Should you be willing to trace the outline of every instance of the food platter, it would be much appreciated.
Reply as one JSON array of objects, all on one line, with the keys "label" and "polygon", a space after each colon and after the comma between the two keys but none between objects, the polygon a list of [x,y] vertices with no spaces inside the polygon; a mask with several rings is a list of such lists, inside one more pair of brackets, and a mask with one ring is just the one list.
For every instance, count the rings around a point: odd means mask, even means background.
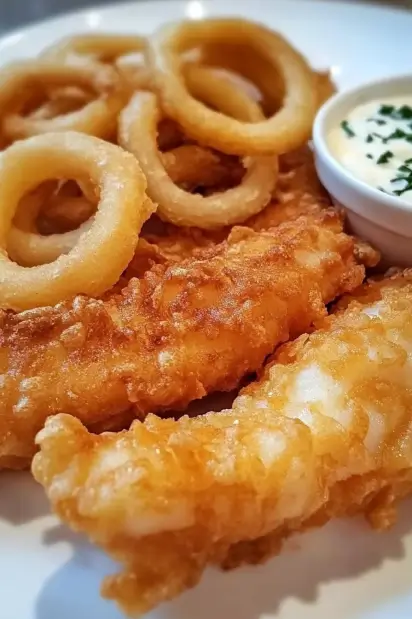
[{"label": "food platter", "polygon": [[[388,533],[376,534],[358,520],[333,522],[322,529],[291,539],[281,556],[262,566],[244,568],[225,574],[210,569],[198,586],[171,603],[162,606],[150,615],[154,619],[193,619],[233,617],[244,619],[263,617],[285,619],[325,619],[333,615],[337,619],[406,619],[412,615],[412,504],[409,500],[401,506],[398,522]],[[86,31],[150,33],[162,23],[186,18],[197,19],[214,15],[239,15],[258,21],[284,33],[310,60],[315,68],[329,69],[338,87],[343,89],[390,74],[406,73],[409,69],[409,46],[412,16],[398,10],[348,3],[296,0],[250,2],[243,0],[172,2],[141,2],[85,11],[60,18],[7,35],[0,42],[2,62],[33,55],[63,36]],[[1,472],[0,478],[0,577],[2,596],[0,616],[6,619],[60,619],[79,618],[121,619],[121,615],[114,605],[99,598],[99,584],[103,575],[114,571],[115,566],[102,554],[61,524],[51,514],[42,490],[27,473]]]}]

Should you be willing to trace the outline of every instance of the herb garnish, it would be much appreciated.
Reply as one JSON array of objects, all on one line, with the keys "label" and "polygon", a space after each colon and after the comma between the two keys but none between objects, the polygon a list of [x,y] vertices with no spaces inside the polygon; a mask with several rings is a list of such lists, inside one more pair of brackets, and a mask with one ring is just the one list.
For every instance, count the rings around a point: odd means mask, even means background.
[{"label": "herb garnish", "polygon": [[394,139],[405,139],[407,136],[406,132],[401,129],[398,128],[388,136],[385,139],[385,141],[388,141]]},{"label": "herb garnish", "polygon": [[412,108],[408,105],[402,105],[396,112],[396,117],[403,120],[407,120],[412,118]]},{"label": "herb garnish", "polygon": [[373,136],[370,134],[369,133],[366,139],[366,142],[369,143],[373,142]]},{"label": "herb garnish", "polygon": [[406,186],[402,189],[398,190],[394,190],[393,193],[394,195],[399,196],[408,191],[412,190],[412,179],[408,180]]},{"label": "herb garnish", "polygon": [[381,105],[381,106],[378,112],[381,115],[387,116],[391,116],[394,111],[395,111],[395,107],[391,105]]},{"label": "herb garnish", "polygon": [[406,192],[412,190],[412,169],[406,165],[407,163],[412,164],[412,158],[405,160],[405,163],[400,166],[397,171],[399,175],[394,178],[390,180],[391,183],[404,182],[404,186],[400,189],[395,190],[394,189],[392,193],[397,196],[402,196]]},{"label": "herb garnish", "polygon": [[365,156],[369,159],[373,159],[373,155],[369,153]]},{"label": "herb garnish", "polygon": [[367,118],[367,122],[373,122],[377,124],[378,126],[382,126],[387,124],[387,121],[382,119],[369,118],[368,120]]},{"label": "herb garnish", "polygon": [[345,120],[341,122],[341,127],[348,137],[354,137],[355,135],[355,133],[350,126],[349,122],[346,120]]},{"label": "herb garnish", "polygon": [[384,164],[388,163],[391,158],[393,158],[394,155],[392,151],[386,151],[378,158],[377,163],[378,164]]},{"label": "herb garnish", "polygon": [[381,105],[377,113],[384,116],[388,116],[395,120],[408,120],[412,119],[412,107],[408,105],[403,105],[398,108],[394,106],[390,105]]}]

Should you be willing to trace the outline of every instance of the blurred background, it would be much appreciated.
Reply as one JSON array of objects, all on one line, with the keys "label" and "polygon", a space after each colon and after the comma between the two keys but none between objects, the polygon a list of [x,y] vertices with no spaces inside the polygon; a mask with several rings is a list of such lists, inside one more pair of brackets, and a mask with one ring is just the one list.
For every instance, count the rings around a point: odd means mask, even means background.
[{"label": "blurred background", "polygon": [[[16,28],[34,21],[40,20],[60,13],[92,6],[115,3],[115,0],[0,0],[0,32]],[[348,0],[346,1],[357,3],[364,1],[371,3],[381,4],[396,5],[412,9],[412,0]],[[148,0],[154,2],[157,0]],[[336,0],[327,0],[333,2]]]}]

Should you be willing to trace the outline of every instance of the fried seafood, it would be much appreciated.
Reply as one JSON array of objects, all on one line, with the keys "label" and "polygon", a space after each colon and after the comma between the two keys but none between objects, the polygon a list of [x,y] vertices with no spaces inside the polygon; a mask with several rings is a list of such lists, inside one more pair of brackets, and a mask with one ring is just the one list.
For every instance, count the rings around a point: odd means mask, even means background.
[{"label": "fried seafood", "polygon": [[162,420],[151,414],[144,423],[136,421],[129,430],[118,434],[91,435],[79,420],[65,414],[50,418],[36,440],[42,449],[33,460],[33,474],[44,485],[56,513],[74,529],[84,532],[124,566],[122,572],[104,580],[103,595],[117,601],[124,611],[135,616],[195,585],[209,562],[231,567],[245,561],[258,561],[278,550],[283,537],[342,514],[363,512],[375,526],[385,527],[393,522],[395,502],[412,491],[412,323],[409,316],[412,299],[412,271],[401,276],[369,285],[344,303],[345,307],[319,324],[319,330],[283,346],[260,380],[243,391],[230,410],[192,418]]},{"label": "fried seafood", "polygon": [[307,330],[312,323],[325,313],[325,304],[361,283],[365,269],[355,261],[353,240],[342,232],[342,224],[335,212],[326,212],[322,217],[302,218],[265,233],[257,233],[245,228],[234,228],[227,241],[206,252],[202,259],[183,262],[169,268],[158,265],[139,280],[132,279],[120,295],[108,294],[104,301],[79,297],[72,301],[15,315],[3,314],[0,334],[2,347],[0,396],[0,466],[26,466],[34,451],[34,436],[50,413],[66,412],[78,416],[88,427],[130,410],[141,419],[149,412],[180,408],[210,392],[232,390],[247,373],[259,370],[266,356],[280,343]]}]

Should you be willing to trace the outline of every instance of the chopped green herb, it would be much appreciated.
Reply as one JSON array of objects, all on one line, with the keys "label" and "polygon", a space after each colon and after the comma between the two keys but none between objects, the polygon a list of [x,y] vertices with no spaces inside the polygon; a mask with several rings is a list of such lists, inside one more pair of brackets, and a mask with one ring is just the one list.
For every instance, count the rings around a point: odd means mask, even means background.
[{"label": "chopped green herb", "polygon": [[406,192],[412,190],[412,182],[409,182],[405,188],[398,190],[394,190],[393,193],[394,194],[397,196],[401,196],[402,195]]},{"label": "chopped green herb", "polygon": [[369,143],[373,142],[373,136],[370,134],[369,133],[366,139],[366,142]]},{"label": "chopped green herb", "polygon": [[350,126],[348,121],[346,120],[345,120],[341,122],[341,127],[348,137],[354,137],[355,135],[355,133]]},{"label": "chopped green herb", "polygon": [[409,135],[402,130],[398,128],[395,131],[385,138],[385,140],[386,142],[390,140],[397,139],[404,139]]},{"label": "chopped green herb", "polygon": [[396,110],[396,118],[399,118],[403,120],[408,120],[412,118],[412,108],[408,105],[404,105],[402,106]]},{"label": "chopped green herb", "polygon": [[369,153],[365,156],[369,159],[373,159],[373,155]]},{"label": "chopped green herb", "polygon": [[377,163],[378,164],[384,164],[388,163],[390,159],[394,156],[393,152],[389,151],[387,151],[384,153],[378,158]]},{"label": "chopped green herb", "polygon": [[382,119],[369,118],[367,121],[368,122],[373,122],[377,124],[378,126],[382,126],[387,124],[387,121]]},{"label": "chopped green herb", "polygon": [[381,106],[378,112],[381,115],[387,116],[391,116],[394,111],[395,111],[395,107],[391,105],[381,105]]},{"label": "chopped green herb", "polygon": [[405,164],[412,164],[412,158],[407,159],[405,160]]},{"label": "chopped green herb", "polygon": [[399,172],[400,172],[407,174],[411,174],[412,176],[412,169],[409,168],[405,165],[403,165],[398,168]]}]

